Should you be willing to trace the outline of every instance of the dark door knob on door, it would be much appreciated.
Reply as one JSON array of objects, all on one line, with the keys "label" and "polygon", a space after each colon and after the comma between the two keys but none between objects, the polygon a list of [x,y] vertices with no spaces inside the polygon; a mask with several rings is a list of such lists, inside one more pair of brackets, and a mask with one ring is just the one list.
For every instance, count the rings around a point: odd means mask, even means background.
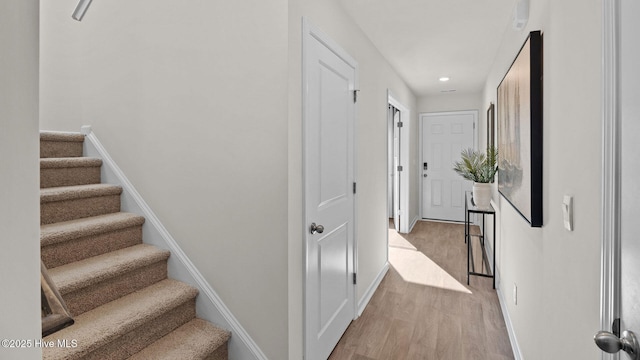
[{"label": "dark door knob on door", "polygon": [[312,223],[310,226],[310,233],[313,234],[317,234],[315,233],[322,234],[324,231],[324,227],[321,225],[316,225],[316,223]]}]

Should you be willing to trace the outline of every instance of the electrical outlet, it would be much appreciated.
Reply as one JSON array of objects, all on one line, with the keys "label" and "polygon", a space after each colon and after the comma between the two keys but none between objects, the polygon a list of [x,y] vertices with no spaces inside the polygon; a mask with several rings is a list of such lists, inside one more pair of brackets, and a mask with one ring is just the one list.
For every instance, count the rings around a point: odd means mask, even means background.
[{"label": "electrical outlet", "polygon": [[517,286],[514,282],[513,289],[513,299],[514,305],[517,305]]}]

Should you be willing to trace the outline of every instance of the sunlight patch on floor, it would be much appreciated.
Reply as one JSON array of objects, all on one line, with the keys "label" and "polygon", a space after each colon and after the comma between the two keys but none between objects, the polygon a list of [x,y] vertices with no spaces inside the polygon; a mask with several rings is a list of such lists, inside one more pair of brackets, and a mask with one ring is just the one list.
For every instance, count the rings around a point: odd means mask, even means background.
[{"label": "sunlight patch on floor", "polygon": [[389,229],[389,246],[391,247],[407,249],[417,251],[417,248],[404,238],[397,232],[393,230]]},{"label": "sunlight patch on floor", "polygon": [[[405,281],[418,284],[471,294],[471,291],[424,254],[421,252],[417,251],[415,247],[409,248],[406,246],[389,246],[389,262]],[[410,245],[407,241],[402,239]]]}]

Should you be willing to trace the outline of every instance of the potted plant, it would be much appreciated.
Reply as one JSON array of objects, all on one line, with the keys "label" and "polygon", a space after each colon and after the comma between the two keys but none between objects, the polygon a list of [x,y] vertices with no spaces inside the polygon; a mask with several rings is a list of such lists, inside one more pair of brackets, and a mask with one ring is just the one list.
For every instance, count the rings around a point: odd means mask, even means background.
[{"label": "potted plant", "polygon": [[494,177],[498,170],[497,161],[497,150],[493,147],[489,147],[486,154],[472,149],[466,149],[461,152],[461,161],[455,162],[453,170],[464,178],[474,182],[473,187],[473,200],[477,207],[482,208],[488,208],[492,197],[492,191],[490,183],[494,181]]}]

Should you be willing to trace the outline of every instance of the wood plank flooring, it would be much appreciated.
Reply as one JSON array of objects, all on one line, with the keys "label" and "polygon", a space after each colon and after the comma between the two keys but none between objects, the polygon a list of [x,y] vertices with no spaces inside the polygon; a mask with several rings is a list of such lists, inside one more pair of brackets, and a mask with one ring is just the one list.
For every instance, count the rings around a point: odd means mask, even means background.
[{"label": "wood plank flooring", "polygon": [[356,360],[418,359],[425,360],[503,360],[514,359],[506,328],[496,293],[489,278],[471,277],[470,286],[466,286],[466,246],[464,242],[464,225],[434,222],[418,222],[411,234],[398,234],[390,229],[390,269],[362,315],[351,324],[329,358],[333,360],[351,359]]}]

